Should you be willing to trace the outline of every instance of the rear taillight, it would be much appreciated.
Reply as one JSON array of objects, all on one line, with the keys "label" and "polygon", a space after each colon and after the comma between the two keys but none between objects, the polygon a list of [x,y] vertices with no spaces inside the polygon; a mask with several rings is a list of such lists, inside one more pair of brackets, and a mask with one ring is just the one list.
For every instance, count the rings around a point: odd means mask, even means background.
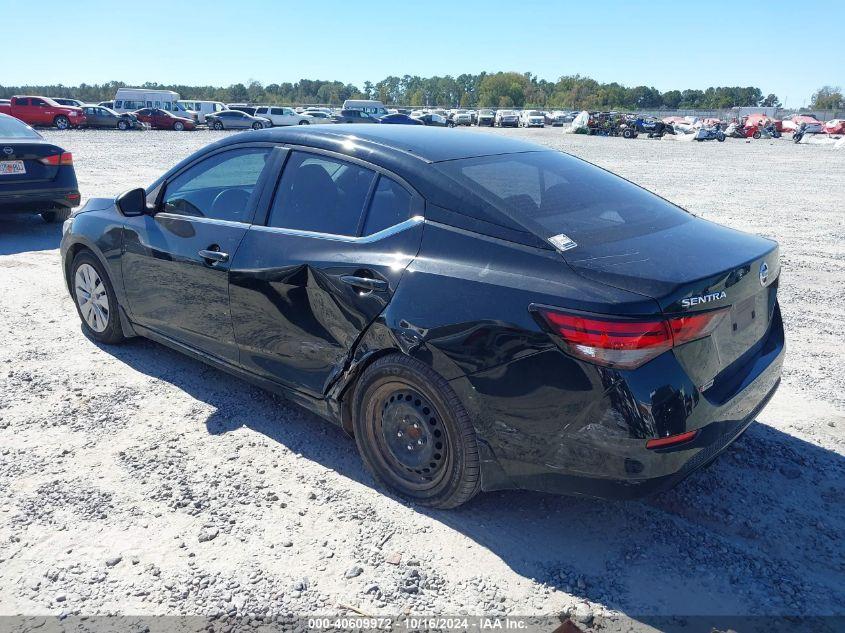
[{"label": "rear taillight", "polygon": [[73,165],[73,158],[72,153],[68,152],[48,156],[40,159],[40,162],[46,165],[56,166],[63,165]]},{"label": "rear taillight", "polygon": [[605,366],[627,369],[638,367],[675,346],[705,337],[712,333],[726,313],[726,309],[666,319],[626,319],[596,315],[585,315],[534,306],[535,311],[550,330],[561,339],[568,353],[576,357]]}]

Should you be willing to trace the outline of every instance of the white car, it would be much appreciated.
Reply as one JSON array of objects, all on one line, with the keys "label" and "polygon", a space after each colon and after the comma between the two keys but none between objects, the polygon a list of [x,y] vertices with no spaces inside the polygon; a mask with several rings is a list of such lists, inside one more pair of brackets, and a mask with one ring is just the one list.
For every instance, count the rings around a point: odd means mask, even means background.
[{"label": "white car", "polygon": [[197,122],[201,124],[206,124],[205,116],[209,114],[215,114],[228,109],[223,103],[215,101],[198,101],[180,100],[178,103],[183,106],[186,110],[194,112],[197,114]]},{"label": "white car", "polygon": [[256,108],[255,116],[267,119],[275,126],[307,125],[315,122],[313,117],[305,114],[297,114],[293,108],[277,106],[261,106]]},{"label": "white car", "polygon": [[470,126],[472,125],[472,117],[469,111],[456,111],[452,116],[453,123],[457,126],[459,125]]},{"label": "white car", "polygon": [[545,116],[542,111],[534,110],[525,110],[520,113],[520,127],[545,127]]}]

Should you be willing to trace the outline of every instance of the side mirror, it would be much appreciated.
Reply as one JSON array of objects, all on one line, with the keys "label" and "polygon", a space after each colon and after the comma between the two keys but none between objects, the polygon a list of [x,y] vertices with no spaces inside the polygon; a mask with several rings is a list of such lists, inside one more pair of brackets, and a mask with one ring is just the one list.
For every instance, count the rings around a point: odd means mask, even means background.
[{"label": "side mirror", "polygon": [[143,215],[148,212],[146,204],[146,194],[145,190],[141,188],[137,188],[125,192],[119,195],[116,200],[116,205],[121,214],[127,217],[134,217]]}]

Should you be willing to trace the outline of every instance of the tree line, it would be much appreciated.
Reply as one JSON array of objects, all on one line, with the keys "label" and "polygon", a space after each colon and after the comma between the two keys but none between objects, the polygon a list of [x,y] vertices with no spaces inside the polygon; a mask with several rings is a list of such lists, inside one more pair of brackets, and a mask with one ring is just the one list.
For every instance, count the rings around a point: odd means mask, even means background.
[{"label": "tree line", "polygon": [[[563,76],[553,83],[530,73],[504,72],[489,73],[428,77],[410,76],[390,76],[376,83],[367,81],[360,87],[344,82],[303,79],[293,82],[263,84],[257,81],[233,84],[227,87],[175,85],[148,83],[133,87],[174,90],[187,99],[293,105],[318,104],[340,105],[345,99],[356,98],[378,99],[388,105],[470,107],[534,107],[547,109],[588,110],[720,109],[738,106],[780,106],[781,102],[775,94],[765,94],[757,87],[716,87],[661,91],[649,86],[627,87],[616,82],[603,83],[581,75]],[[103,84],[0,86],[0,98],[8,98],[16,94],[35,94],[57,97],[73,97],[90,103],[112,99],[119,88],[128,86],[123,82],[111,81]],[[825,86],[814,93],[811,108],[834,109],[845,107],[842,92],[838,87]]]}]

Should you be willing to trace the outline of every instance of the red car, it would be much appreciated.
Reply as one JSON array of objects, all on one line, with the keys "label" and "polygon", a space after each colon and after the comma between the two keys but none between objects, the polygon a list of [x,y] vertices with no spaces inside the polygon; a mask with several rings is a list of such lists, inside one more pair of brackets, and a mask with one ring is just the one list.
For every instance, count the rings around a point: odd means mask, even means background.
[{"label": "red car", "polygon": [[196,126],[195,122],[191,119],[177,116],[163,109],[151,108],[144,108],[134,113],[141,122],[148,124],[155,129],[166,129],[179,131],[186,130],[194,130]]},{"label": "red car", "polygon": [[61,130],[86,124],[86,119],[81,108],[72,106],[63,106],[49,98],[36,96],[13,96],[8,105],[0,104],[0,113],[8,114],[32,126],[54,126]]}]

